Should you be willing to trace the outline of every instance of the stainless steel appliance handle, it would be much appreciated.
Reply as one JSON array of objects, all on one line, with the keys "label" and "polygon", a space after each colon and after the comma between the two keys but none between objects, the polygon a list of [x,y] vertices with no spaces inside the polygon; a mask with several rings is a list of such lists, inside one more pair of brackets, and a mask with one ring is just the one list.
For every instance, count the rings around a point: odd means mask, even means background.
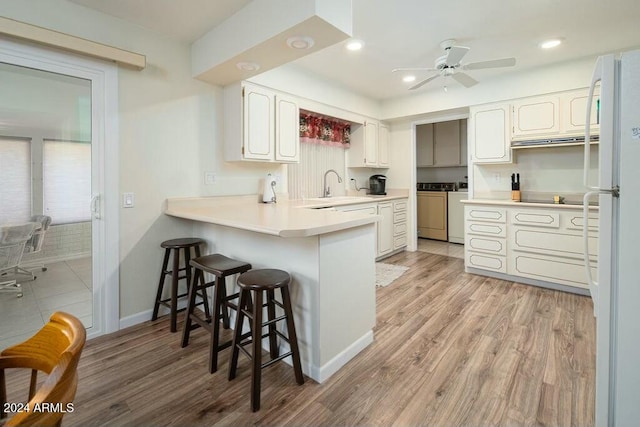
[{"label": "stainless steel appliance handle", "polygon": [[597,82],[602,81],[603,67],[602,57],[599,57],[596,64],[589,89],[586,111],[585,131],[584,154],[583,183],[586,188],[590,190],[597,190],[599,187],[589,186],[589,179],[591,136],[590,137],[591,132],[590,125],[593,96]]},{"label": "stainless steel appliance handle", "polygon": [[598,288],[598,282],[592,278],[589,248],[589,237],[588,233],[589,225],[589,200],[591,196],[600,194],[600,191],[591,191],[584,194],[583,201],[583,238],[584,254],[587,284],[591,293],[594,306],[594,314],[596,311],[596,305],[598,300],[597,296]]}]

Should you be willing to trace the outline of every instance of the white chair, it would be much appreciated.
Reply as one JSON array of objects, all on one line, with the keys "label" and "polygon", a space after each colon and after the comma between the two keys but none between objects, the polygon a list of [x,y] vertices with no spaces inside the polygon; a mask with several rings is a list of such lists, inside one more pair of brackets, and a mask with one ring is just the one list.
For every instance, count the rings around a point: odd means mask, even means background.
[{"label": "white chair", "polygon": [[[41,225],[36,227],[36,228],[28,242],[26,243],[24,251],[25,254],[30,254],[39,252],[42,248],[45,234],[51,223],[52,219],[50,216],[40,215],[35,215],[30,218],[30,221]],[[40,269],[41,271],[45,271],[48,269],[43,264],[35,265],[30,264],[27,266],[17,266],[15,272],[17,274],[24,274],[30,276],[30,280],[35,280],[36,277],[32,270]]]},{"label": "white chair", "polygon": [[23,255],[25,246],[32,236],[34,231],[39,224],[30,222],[25,224],[0,226],[0,292],[17,292],[19,297],[23,296],[21,286],[16,279],[4,280],[4,278],[10,272],[15,273],[16,269],[19,265]]}]

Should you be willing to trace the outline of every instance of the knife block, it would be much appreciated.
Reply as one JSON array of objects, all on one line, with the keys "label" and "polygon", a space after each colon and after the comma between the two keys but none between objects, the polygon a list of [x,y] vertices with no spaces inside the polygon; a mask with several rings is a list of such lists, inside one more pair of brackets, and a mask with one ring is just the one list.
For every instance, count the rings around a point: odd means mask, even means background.
[{"label": "knife block", "polygon": [[521,194],[520,190],[512,190],[511,195],[512,201],[515,202],[520,202],[521,200]]}]

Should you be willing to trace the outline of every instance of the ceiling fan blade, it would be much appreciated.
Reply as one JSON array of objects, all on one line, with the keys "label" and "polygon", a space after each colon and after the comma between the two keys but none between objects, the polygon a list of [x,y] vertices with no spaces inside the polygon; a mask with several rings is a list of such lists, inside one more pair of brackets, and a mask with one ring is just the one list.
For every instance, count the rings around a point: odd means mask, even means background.
[{"label": "ceiling fan blade", "polygon": [[473,86],[478,83],[477,81],[468,75],[464,73],[460,72],[457,72],[453,74],[452,73],[451,77],[458,82],[467,88]]},{"label": "ceiling fan blade", "polygon": [[450,67],[458,64],[462,58],[466,55],[470,48],[466,47],[458,46],[453,46],[447,50],[448,52],[445,64]]},{"label": "ceiling fan blade", "polygon": [[437,74],[421,81],[415,85],[409,88],[409,90],[414,90],[419,88],[428,83],[436,78],[440,76],[440,74]]},{"label": "ceiling fan blade", "polygon": [[486,61],[476,62],[463,65],[462,69],[470,70],[490,68],[494,68],[507,67],[514,66],[516,62],[516,58],[504,58],[502,59],[492,60]]},{"label": "ceiling fan blade", "polygon": [[438,71],[434,68],[418,67],[409,67],[407,68],[396,68],[392,70],[393,73],[397,72],[408,71]]}]

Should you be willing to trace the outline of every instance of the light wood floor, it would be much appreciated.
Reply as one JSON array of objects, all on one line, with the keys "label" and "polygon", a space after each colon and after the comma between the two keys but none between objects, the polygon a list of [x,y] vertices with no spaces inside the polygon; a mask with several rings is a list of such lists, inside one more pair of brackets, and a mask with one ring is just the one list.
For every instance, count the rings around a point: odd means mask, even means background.
[{"label": "light wood floor", "polygon": [[229,383],[226,378],[229,349],[221,353],[220,371],[210,376],[206,369],[208,340],[202,330],[194,331],[191,345],[181,350],[179,334],[169,334],[167,319],[140,325],[89,342],[81,359],[79,388],[74,412],[65,416],[65,426],[110,425],[278,425],[521,426],[592,426],[594,422],[595,325],[590,298],[463,273],[463,260],[420,252],[398,254],[384,261],[409,266],[410,270],[388,287],[377,289],[378,316],[374,343],[321,386],[309,380],[302,386],[296,385],[291,367],[280,363],[263,371],[262,409],[254,415],[249,408],[249,368],[246,358],[241,356],[237,379]]}]

